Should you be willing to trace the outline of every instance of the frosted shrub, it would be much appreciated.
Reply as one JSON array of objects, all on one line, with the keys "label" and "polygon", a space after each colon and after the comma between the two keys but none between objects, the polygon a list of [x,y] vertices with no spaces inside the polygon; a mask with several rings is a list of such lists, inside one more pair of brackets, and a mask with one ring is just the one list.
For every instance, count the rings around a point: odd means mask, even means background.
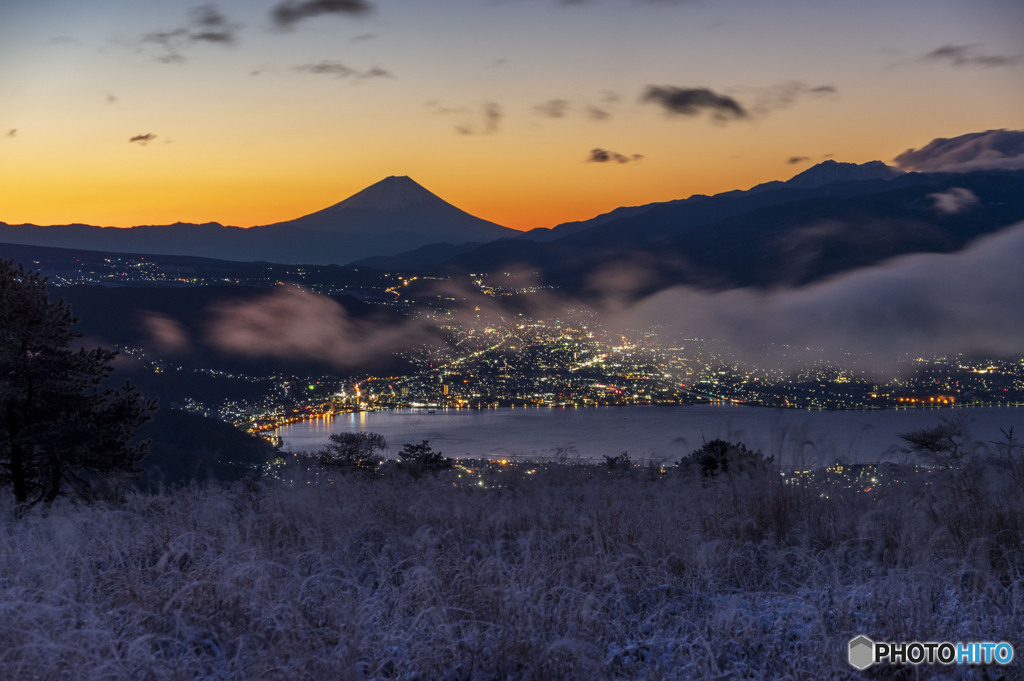
[{"label": "frosted shrub", "polygon": [[[647,679],[738,678],[775,679],[853,678],[845,657],[845,642],[861,633],[883,640],[1014,640],[1024,628],[1024,523],[1019,495],[980,505],[935,478],[873,494],[850,489],[789,485],[765,476],[608,475],[607,467],[558,464],[501,467],[477,484],[465,484],[473,465],[463,462],[433,475],[327,475],[295,471],[253,487],[193,487],[151,495],[131,495],[119,506],[82,506],[61,502],[17,520],[12,501],[4,496],[0,520],[0,679],[27,679]],[[971,678],[977,669],[941,668],[945,676]],[[969,521],[977,531],[970,539],[959,530]],[[981,475],[973,483],[983,490],[993,476]]]}]

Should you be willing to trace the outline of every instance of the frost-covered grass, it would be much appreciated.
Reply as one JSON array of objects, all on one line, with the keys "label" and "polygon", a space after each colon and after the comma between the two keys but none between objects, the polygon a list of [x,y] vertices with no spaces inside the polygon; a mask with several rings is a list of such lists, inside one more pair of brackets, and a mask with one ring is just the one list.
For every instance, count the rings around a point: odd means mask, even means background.
[{"label": "frost-covered grass", "polygon": [[704,481],[672,471],[660,478],[645,471],[610,473],[598,466],[551,465],[529,475],[523,466],[503,474],[500,489],[453,487],[454,470],[422,477],[340,475],[331,483],[311,479],[132,495],[116,506],[79,506],[64,502],[18,519],[7,496],[0,507],[0,679],[155,679],[643,679],[1000,678],[1020,678],[1021,663],[1000,669],[929,667],[854,671],[846,662],[846,641],[862,632],[875,640],[1010,641],[1024,654],[1024,501],[1012,478],[989,466],[931,476],[877,495],[782,485],[774,476]]}]

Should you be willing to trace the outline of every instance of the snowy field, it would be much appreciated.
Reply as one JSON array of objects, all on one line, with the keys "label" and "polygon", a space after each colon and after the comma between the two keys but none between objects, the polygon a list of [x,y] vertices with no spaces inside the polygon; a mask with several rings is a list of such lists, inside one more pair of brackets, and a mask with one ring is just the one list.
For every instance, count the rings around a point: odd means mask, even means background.
[{"label": "snowy field", "polygon": [[405,475],[302,477],[222,488],[195,488],[130,497],[100,507],[61,503],[17,517],[7,495],[0,504],[0,678],[9,680],[386,679],[858,679],[1021,678],[1021,662],[997,670],[977,667],[877,667],[859,673],[847,664],[846,643],[859,633],[883,641],[1009,641],[1024,652],[1024,482],[1020,466],[989,458],[988,462],[867,493],[784,484],[774,475],[705,480],[670,470],[609,471],[599,466],[553,464],[537,469],[513,465],[485,487],[459,485],[458,468],[415,480]]}]

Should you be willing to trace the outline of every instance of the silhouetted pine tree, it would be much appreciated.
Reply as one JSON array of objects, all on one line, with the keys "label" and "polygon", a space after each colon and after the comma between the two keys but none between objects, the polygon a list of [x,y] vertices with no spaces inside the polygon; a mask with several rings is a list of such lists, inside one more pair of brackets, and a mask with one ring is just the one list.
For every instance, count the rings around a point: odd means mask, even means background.
[{"label": "silhouetted pine tree", "polygon": [[91,495],[94,482],[104,475],[137,473],[136,464],[148,452],[148,443],[132,442],[134,428],[148,421],[157,404],[146,400],[128,383],[119,391],[101,386],[110,373],[116,352],[102,348],[71,350],[70,343],[82,335],[70,329],[76,321],[65,301],[49,302],[44,277],[10,261],[0,261],[0,485],[12,487],[17,502],[23,506],[53,500],[70,489],[86,498]]}]

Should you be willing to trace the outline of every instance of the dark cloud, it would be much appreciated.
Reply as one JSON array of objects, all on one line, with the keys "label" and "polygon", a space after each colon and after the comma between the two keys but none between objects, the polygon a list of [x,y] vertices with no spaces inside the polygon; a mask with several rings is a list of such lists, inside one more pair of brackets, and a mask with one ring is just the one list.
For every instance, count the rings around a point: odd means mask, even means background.
[{"label": "dark cloud", "polygon": [[659,105],[669,114],[693,117],[706,112],[715,120],[721,122],[746,118],[749,112],[736,100],[707,88],[684,88],[668,86],[648,86],[641,98],[641,102],[652,102]]},{"label": "dark cloud", "polygon": [[609,108],[620,99],[615,93],[604,92],[598,97],[599,105],[589,103],[585,100],[575,103],[563,98],[553,98],[532,107],[533,113],[539,116],[554,119],[566,118],[572,113],[577,112],[592,120],[608,120],[612,115]]},{"label": "dark cloud", "polygon": [[295,66],[293,70],[320,75],[329,75],[339,78],[346,78],[363,79],[383,77],[393,77],[393,74],[386,70],[378,67],[372,67],[365,71],[360,71],[347,66],[339,62],[329,61],[322,61],[317,63]]},{"label": "dark cloud", "polygon": [[389,78],[395,77],[392,73],[380,67],[372,67],[365,71],[361,72],[358,76],[359,79],[378,78],[378,77]]},{"label": "dark cloud", "polygon": [[373,40],[377,38],[376,34],[369,33],[365,33],[356,36],[351,39],[351,42],[363,42]]},{"label": "dark cloud", "polygon": [[325,15],[356,15],[365,13],[371,10],[371,5],[363,0],[288,0],[274,6],[271,11],[271,18],[276,27],[283,29],[288,29],[298,22],[310,18]]},{"label": "dark cloud", "polygon": [[203,42],[222,43],[229,44],[234,42],[235,38],[233,33],[225,31],[202,31],[189,34],[189,40],[196,42]]},{"label": "dark cloud", "polygon": [[328,61],[322,61],[317,63],[295,66],[293,70],[320,75],[329,75],[340,78],[352,76],[356,74],[356,70],[338,62]]},{"label": "dark cloud", "polygon": [[792,156],[787,159],[786,163],[792,165],[802,163],[811,160],[810,157],[804,156]]},{"label": "dark cloud", "polygon": [[10,129],[6,132],[5,137],[10,138],[16,137],[18,133],[18,129],[14,128],[13,128],[11,129]]},{"label": "dark cloud", "polygon": [[481,107],[478,117],[474,120],[468,120],[456,126],[456,132],[463,135],[486,134],[492,134],[498,132],[503,115],[503,112],[500,104],[493,102],[486,102]]},{"label": "dark cloud", "polygon": [[920,149],[909,149],[896,157],[895,162],[902,170],[926,172],[963,172],[986,169],[1024,169],[1024,130],[1012,130],[1000,129],[967,134],[952,138],[936,138]]},{"label": "dark cloud", "polygon": [[129,143],[136,143],[144,146],[153,141],[158,137],[154,134],[150,133],[135,135],[129,139]]},{"label": "dark cloud", "polygon": [[723,340],[752,362],[763,366],[764,346],[769,343],[799,345],[822,349],[824,357],[840,363],[847,361],[848,353],[873,357],[878,371],[895,369],[902,357],[961,353],[1003,356],[1024,356],[1024,269],[1018,265],[1024,257],[1024,222],[977,241],[967,248],[953,254],[916,254],[894,259],[875,267],[858,270],[804,287],[766,291],[747,289],[712,292],[683,287],[665,290],[624,311],[618,322],[635,329],[650,324],[673,327],[678,333]]},{"label": "dark cloud", "polygon": [[105,100],[108,105],[112,105],[118,103],[118,97],[110,92],[105,95]]},{"label": "dark cloud", "polygon": [[201,43],[209,43],[225,45],[235,44],[237,27],[211,3],[194,8],[190,13],[190,19],[186,25],[170,30],[152,32],[144,35],[140,42],[143,47],[154,47],[158,49],[157,60],[166,63],[180,63],[186,60],[184,52],[189,46]]},{"label": "dark cloud", "polygon": [[606,163],[613,162],[621,164],[642,160],[644,157],[640,154],[625,155],[615,152],[599,148],[593,148],[585,162],[598,163]]},{"label": "dark cloud", "polygon": [[534,106],[533,109],[536,114],[549,118],[564,118],[570,107],[569,101],[562,99],[551,99],[539,105]]},{"label": "dark cloud", "polygon": [[753,90],[753,103],[750,108],[755,114],[764,115],[774,111],[789,108],[804,98],[818,99],[838,96],[839,92],[836,87],[829,85],[810,86],[800,81],[788,81],[771,86]]},{"label": "dark cloud", "polygon": [[992,67],[1007,66],[1021,62],[1024,58],[1017,56],[989,54],[980,51],[977,45],[944,45],[921,57],[920,61],[935,62],[941,62],[960,67]]},{"label": "dark cloud", "polygon": [[198,42],[233,43],[235,39],[234,28],[225,16],[213,5],[205,5],[195,8],[192,12],[192,19],[189,36],[190,40]]}]

